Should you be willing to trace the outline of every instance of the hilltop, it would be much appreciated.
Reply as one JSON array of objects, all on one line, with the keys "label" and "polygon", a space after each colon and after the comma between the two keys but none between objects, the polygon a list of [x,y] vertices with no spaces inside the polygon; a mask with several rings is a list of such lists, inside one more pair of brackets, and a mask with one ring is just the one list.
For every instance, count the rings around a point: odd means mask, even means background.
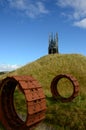
[{"label": "hilltop", "polygon": [[[86,56],[85,56],[78,54],[51,54],[42,57],[31,63],[27,64],[24,66],[14,71],[7,73],[3,75],[0,75],[0,79],[1,79],[7,76],[16,75],[30,75],[37,79],[42,86],[45,94],[46,96],[47,105],[47,109],[46,118],[44,122],[45,123],[50,127],[51,126],[56,130],[58,129],[61,130],[66,128],[72,130],[72,129],[85,130],[86,128],[85,124],[86,118],[86,116],[83,114],[86,113],[86,74]],[[68,103],[64,103],[53,101],[52,96],[50,90],[50,85],[53,78],[59,74],[70,74],[75,77],[78,81],[80,86],[80,91],[78,97],[73,100],[72,102]],[[65,93],[64,89],[63,92],[64,93]],[[66,85],[66,82],[65,83]]]},{"label": "hilltop", "polygon": [[54,77],[59,74],[64,73],[70,74],[76,77],[80,84],[81,88],[84,86],[86,86],[85,79],[86,81],[86,57],[82,55],[78,54],[49,54],[51,55],[47,55],[40,58],[35,61],[25,65],[25,66],[22,67],[14,71],[12,71],[0,76],[0,78],[3,78],[7,76],[16,75],[30,75],[37,79],[41,84],[43,86],[44,90],[47,89],[49,89],[50,85],[51,82]]}]

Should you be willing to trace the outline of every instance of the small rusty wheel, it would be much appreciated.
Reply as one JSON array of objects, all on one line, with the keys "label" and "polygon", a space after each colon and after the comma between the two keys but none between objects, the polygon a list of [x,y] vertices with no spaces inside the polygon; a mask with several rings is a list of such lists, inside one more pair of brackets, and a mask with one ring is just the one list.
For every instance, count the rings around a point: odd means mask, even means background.
[{"label": "small rusty wheel", "polygon": [[[63,102],[69,102],[73,100],[78,94],[79,90],[79,84],[75,77],[72,76],[68,74],[61,74],[59,75],[58,75],[52,80],[51,85],[51,92],[54,99],[58,100],[58,99]],[[57,88],[58,86],[58,81],[63,78],[66,78],[72,83],[73,87],[73,91],[72,95],[67,98],[64,97],[60,95]]]},{"label": "small rusty wheel", "polygon": [[[30,76],[14,76],[12,77],[8,77],[2,80],[2,82],[0,86],[0,120],[3,125],[6,129],[7,130],[31,130],[40,122],[45,118],[46,102],[42,87],[40,85],[35,79]],[[13,95],[15,90],[16,86],[19,86],[19,88],[25,96],[27,108],[27,116],[25,121],[22,120],[18,115],[15,108],[14,103]]]}]

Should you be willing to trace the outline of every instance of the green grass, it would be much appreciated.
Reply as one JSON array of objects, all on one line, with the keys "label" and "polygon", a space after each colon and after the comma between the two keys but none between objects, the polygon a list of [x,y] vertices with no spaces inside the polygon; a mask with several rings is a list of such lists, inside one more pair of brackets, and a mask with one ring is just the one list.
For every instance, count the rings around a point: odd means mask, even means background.
[{"label": "green grass", "polygon": [[[86,56],[85,56],[78,54],[50,54],[52,55],[47,55],[38,59],[35,61],[26,65],[19,69],[17,69],[17,70],[0,76],[0,79],[7,77],[5,76],[20,75],[30,75],[37,79],[42,86],[45,94],[46,96],[47,108],[46,117],[44,121],[36,130],[59,130],[86,130]],[[78,81],[80,86],[80,90],[79,94],[72,102],[66,103],[61,103],[63,102],[53,100],[50,89],[50,85],[53,78],[59,74],[62,74],[70,74],[74,76]],[[24,116],[26,112],[25,100],[22,94],[18,94],[18,92],[15,92],[15,102],[16,108],[18,112],[19,113]],[[70,95],[72,90],[69,86],[71,86],[71,85],[68,81],[64,80],[66,81],[60,81],[60,87],[58,88],[61,95],[65,97]],[[1,130],[3,130],[4,129],[0,129]]]}]

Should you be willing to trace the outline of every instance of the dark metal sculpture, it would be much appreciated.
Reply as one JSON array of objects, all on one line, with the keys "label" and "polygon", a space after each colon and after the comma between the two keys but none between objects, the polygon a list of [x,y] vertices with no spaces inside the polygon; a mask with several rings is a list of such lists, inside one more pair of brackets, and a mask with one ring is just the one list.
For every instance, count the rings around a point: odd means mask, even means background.
[{"label": "dark metal sculpture", "polygon": [[[79,90],[79,84],[76,78],[68,74],[61,74],[59,75],[58,75],[52,80],[51,84],[50,88],[51,86],[51,92],[54,99],[58,100],[58,99],[62,101],[63,102],[69,102],[73,100],[78,94]],[[67,98],[62,97],[59,93],[57,88],[58,86],[58,82],[61,78],[65,78],[69,79],[73,86],[73,92],[71,96]]]},{"label": "dark metal sculpture", "polygon": [[49,41],[48,54],[52,54],[59,53],[58,50],[58,35],[57,32],[55,37],[55,34],[53,39],[53,34],[50,34],[49,37]]},{"label": "dark metal sculpture", "polygon": [[[39,123],[45,118],[46,104],[46,102],[42,87],[40,85],[35,79],[30,76],[11,76],[13,77],[8,77],[4,79],[0,82],[0,121],[4,126],[6,129],[7,130],[31,130]],[[25,96],[27,107],[27,116],[26,121],[21,120],[17,113],[14,106],[13,96],[16,86],[19,86],[19,88]]]}]

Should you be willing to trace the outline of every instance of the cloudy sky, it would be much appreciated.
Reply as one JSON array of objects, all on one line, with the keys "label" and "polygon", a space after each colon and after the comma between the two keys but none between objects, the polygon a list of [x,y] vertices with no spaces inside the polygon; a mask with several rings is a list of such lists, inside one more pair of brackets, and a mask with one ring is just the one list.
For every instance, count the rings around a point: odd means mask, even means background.
[{"label": "cloudy sky", "polygon": [[61,0],[13,0],[0,0],[0,71],[4,71],[11,70],[15,69],[19,67],[35,60],[43,56],[48,54],[48,39],[49,33],[53,32],[54,35],[57,31],[58,32],[59,44],[59,52],[63,54],[68,53],[68,54],[72,53],[76,53],[81,54],[86,56],[86,0],[73,0]]}]

